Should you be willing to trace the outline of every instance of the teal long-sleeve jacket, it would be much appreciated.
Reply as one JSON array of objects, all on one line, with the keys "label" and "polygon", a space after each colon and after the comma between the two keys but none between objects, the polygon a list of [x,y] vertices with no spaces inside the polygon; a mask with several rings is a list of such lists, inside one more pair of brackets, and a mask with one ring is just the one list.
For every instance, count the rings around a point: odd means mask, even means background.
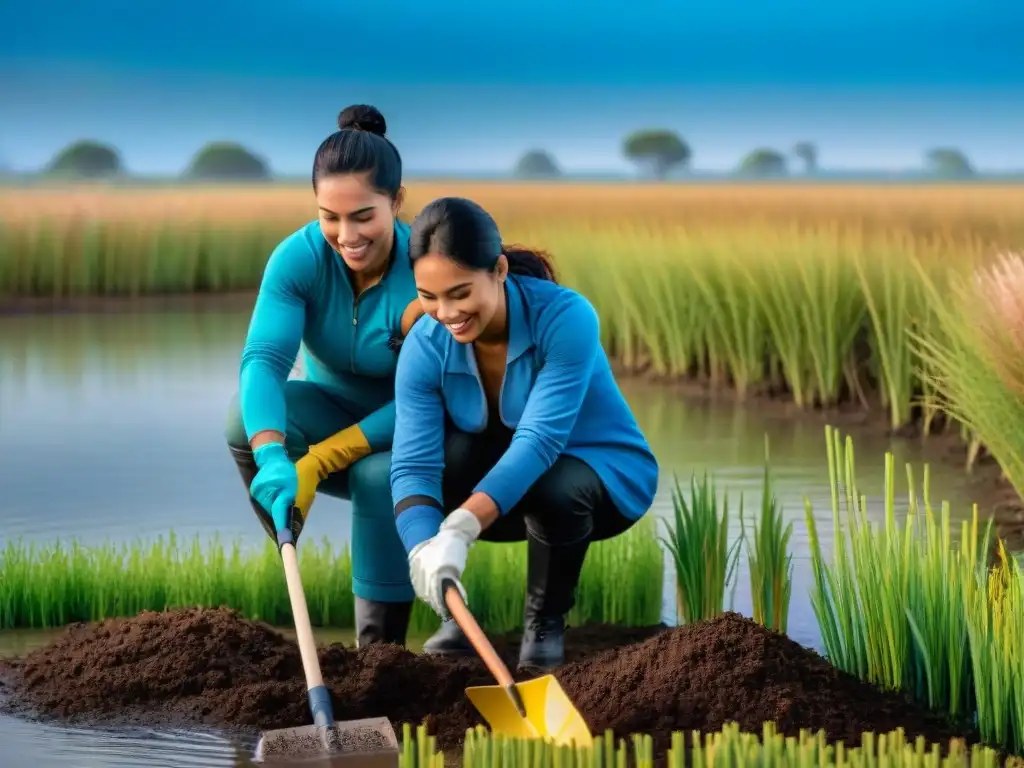
[{"label": "teal long-sleeve jacket", "polygon": [[316,219],[281,241],[267,262],[241,357],[239,395],[242,420],[248,438],[265,429],[286,433],[287,421],[284,386],[302,344],[306,380],[321,386],[350,410],[374,453],[391,449],[395,422],[394,383],[397,355],[391,340],[400,337],[402,313],[417,296],[408,254],[409,226],[397,220],[390,266],[381,280],[357,297],[344,261],[325,240]]}]

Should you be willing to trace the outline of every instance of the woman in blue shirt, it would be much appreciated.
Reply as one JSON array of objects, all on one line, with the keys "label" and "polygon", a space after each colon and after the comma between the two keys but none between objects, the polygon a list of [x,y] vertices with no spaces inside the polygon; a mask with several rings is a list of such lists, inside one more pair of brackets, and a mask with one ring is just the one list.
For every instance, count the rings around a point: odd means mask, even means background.
[{"label": "woman in blue shirt", "polygon": [[[351,542],[358,645],[379,642],[404,643],[414,594],[405,552],[395,530],[388,475],[394,424],[394,373],[397,360],[397,342],[420,313],[408,253],[408,226],[396,218],[403,200],[401,157],[386,136],[385,120],[375,108],[358,104],[341,111],[338,130],[323,141],[314,158],[312,180],[319,216],[283,240],[270,257],[264,273],[241,356],[239,391],[231,406],[225,437],[249,493],[252,507],[272,540],[287,525],[297,539],[317,491],[351,500],[353,512]],[[306,380],[287,380],[302,343]]]},{"label": "woman in blue shirt", "polygon": [[[528,250],[504,247],[495,221],[477,204],[461,198],[443,198],[430,203],[413,222],[409,254],[425,317],[415,324],[403,344],[396,374],[396,422],[390,475],[397,527],[407,552],[415,593],[444,618],[448,618],[441,590],[442,578],[459,582],[473,541],[528,541],[527,596],[519,667],[548,669],[564,661],[563,634],[589,543],[622,534],[650,508],[658,482],[658,464],[616,383],[600,341],[598,319],[592,305],[580,294],[557,284],[546,257]],[[424,649],[439,653],[468,653],[467,640],[449,618]]]}]

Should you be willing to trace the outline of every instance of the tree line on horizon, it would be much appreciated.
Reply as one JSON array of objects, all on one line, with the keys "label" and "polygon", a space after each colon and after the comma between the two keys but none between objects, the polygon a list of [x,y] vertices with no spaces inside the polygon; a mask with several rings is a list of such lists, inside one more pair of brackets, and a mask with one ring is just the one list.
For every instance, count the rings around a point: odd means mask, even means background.
[{"label": "tree line on horizon", "polygon": [[[216,141],[203,146],[191,159],[180,175],[183,180],[255,182],[272,180],[274,176],[267,161],[240,144],[226,141]],[[629,134],[623,141],[622,152],[643,173],[659,180],[690,171],[693,154],[690,145],[676,132],[663,129],[645,129]],[[129,176],[119,151],[109,144],[87,139],[75,142],[60,150],[40,172],[42,176],[54,178],[104,179]],[[753,177],[782,177],[790,175],[790,158],[799,161],[806,176],[819,173],[818,146],[810,141],[799,141],[786,153],[772,147],[758,147],[746,154],[736,168],[737,175]],[[972,164],[961,150],[951,147],[936,147],[924,153],[925,168],[934,175],[949,178],[966,178],[975,174]],[[553,155],[544,149],[533,149],[523,154],[512,169],[515,176],[533,179],[556,178],[564,175]]]},{"label": "tree line on horizon", "polygon": [[[648,129],[634,132],[625,138],[622,148],[623,155],[652,177],[662,181],[671,175],[689,171],[693,153],[689,144],[676,132],[663,129]],[[739,175],[754,177],[781,177],[790,175],[789,155],[772,147],[759,147],[752,150],[741,159],[736,169]],[[948,178],[963,178],[975,175],[974,168],[963,151],[953,147],[937,147],[927,151],[924,158],[925,168],[935,175]],[[516,164],[515,172],[518,176],[536,178],[561,176],[561,171],[552,154],[540,148],[525,153]],[[800,161],[805,175],[813,175],[819,172],[819,153],[817,145],[810,141],[797,141],[788,154]]]}]

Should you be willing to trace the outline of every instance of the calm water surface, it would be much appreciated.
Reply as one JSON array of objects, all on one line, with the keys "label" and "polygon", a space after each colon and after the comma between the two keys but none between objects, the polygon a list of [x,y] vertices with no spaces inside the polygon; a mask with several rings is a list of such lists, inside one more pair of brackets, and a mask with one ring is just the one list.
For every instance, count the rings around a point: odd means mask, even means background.
[{"label": "calm water surface", "polygon": [[[10,539],[43,543],[74,538],[88,544],[127,539],[152,539],[173,529],[180,537],[214,536],[246,546],[262,546],[265,535],[255,520],[222,437],[226,406],[236,388],[239,355],[248,320],[248,304],[227,298],[218,308],[189,306],[174,310],[0,317],[0,548]],[[670,515],[673,472],[686,484],[692,473],[710,472],[729,493],[731,509],[742,492],[746,510],[758,510],[765,434],[769,434],[777,495],[787,518],[793,520],[794,583],[789,635],[809,646],[821,645],[808,598],[810,572],[803,499],[810,499],[825,547],[831,546],[831,506],[823,428],[744,406],[696,404],[651,385],[623,382],[623,388],[664,469],[654,515]],[[36,766],[199,766],[241,766],[252,748],[215,734],[169,731],[103,731],[58,729],[0,717],[0,737],[7,755],[19,754]],[[884,451],[894,451],[901,481],[903,462],[930,460],[921,442],[855,435],[860,488],[869,495],[872,515],[880,518]],[[348,539],[349,504],[319,497],[307,529],[317,539],[326,534],[339,544]],[[949,499],[955,516],[969,513],[970,503],[955,470],[932,475],[932,499]],[[46,633],[0,633],[0,655],[21,651],[46,639]],[[733,607],[750,616],[749,576],[741,562]],[[671,579],[666,579],[664,619],[672,623]],[[907,508],[902,481],[896,504]]]}]

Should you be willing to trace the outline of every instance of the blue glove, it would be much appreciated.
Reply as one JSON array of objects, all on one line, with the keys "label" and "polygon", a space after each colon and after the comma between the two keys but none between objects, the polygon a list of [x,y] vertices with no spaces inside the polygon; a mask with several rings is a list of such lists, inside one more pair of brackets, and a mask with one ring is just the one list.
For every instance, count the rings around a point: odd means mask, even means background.
[{"label": "blue glove", "polygon": [[259,469],[250,486],[250,494],[271,516],[276,531],[282,531],[293,527],[292,512],[298,488],[298,479],[296,467],[287,454],[285,447],[280,443],[273,442],[264,445],[255,450],[253,455]]}]

